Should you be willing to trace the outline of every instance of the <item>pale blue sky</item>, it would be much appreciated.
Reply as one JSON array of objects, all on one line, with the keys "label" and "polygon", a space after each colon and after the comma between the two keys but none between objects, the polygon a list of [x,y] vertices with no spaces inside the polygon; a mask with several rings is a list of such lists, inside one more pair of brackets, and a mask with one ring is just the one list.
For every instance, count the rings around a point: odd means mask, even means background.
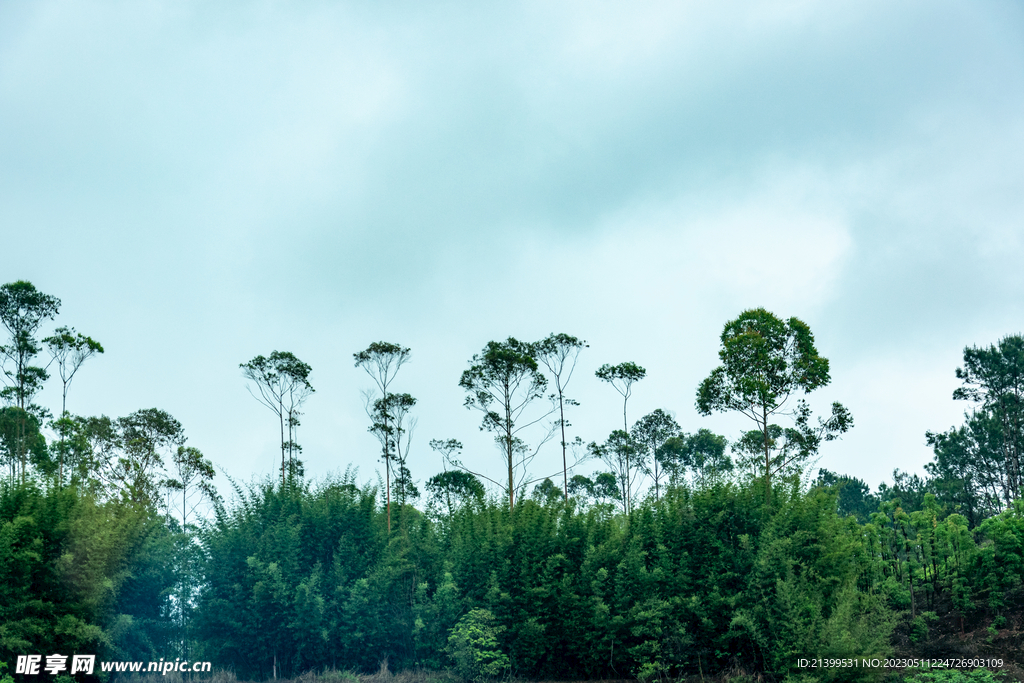
[{"label": "pale blue sky", "polygon": [[[630,415],[671,409],[688,432],[706,426],[734,438],[743,420],[695,415],[694,389],[715,365],[722,325],[745,309],[760,306],[808,321],[833,369],[833,385],[812,395],[814,404],[842,400],[854,414],[856,429],[824,449],[819,465],[879,483],[896,467],[917,472],[930,457],[923,432],[953,426],[967,407],[950,399],[963,348],[1024,330],[1024,11],[1018,2],[858,2],[770,3],[393,3],[8,2],[0,4],[0,210],[5,282],[23,278],[64,301],[59,320],[102,341],[108,353],[84,367],[68,398],[73,412],[118,415],[156,405],[182,420],[191,443],[238,479],[273,472],[277,448],[274,416],[248,396],[237,364],[275,349],[291,351],[312,365],[314,387],[299,436],[312,475],[357,464],[362,480],[372,478],[376,452],[359,396],[370,380],[352,366],[352,353],[379,339],[410,345],[414,355],[394,385],[420,399],[410,469],[421,480],[442,469],[427,440],[457,437],[467,444],[466,458],[499,470],[497,454],[456,384],[470,357],[489,340],[569,332],[590,342],[569,392],[583,403],[570,418],[583,440],[601,440],[618,424],[618,394],[592,377],[598,365],[631,360],[649,369],[631,401]],[[39,400],[59,409],[59,387],[52,382]]]}]

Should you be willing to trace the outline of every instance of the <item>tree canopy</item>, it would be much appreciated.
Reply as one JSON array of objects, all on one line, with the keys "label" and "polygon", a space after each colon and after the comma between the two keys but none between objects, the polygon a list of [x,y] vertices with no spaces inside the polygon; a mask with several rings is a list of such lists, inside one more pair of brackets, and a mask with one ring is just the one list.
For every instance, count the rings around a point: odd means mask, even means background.
[{"label": "tree canopy", "polygon": [[750,454],[756,447],[762,454],[762,471],[766,500],[770,500],[772,475],[795,463],[806,461],[816,450],[821,441],[834,439],[852,426],[852,417],[840,403],[834,403],[830,419],[820,421],[816,429],[810,425],[810,409],[802,401],[794,412],[794,428],[783,429],[771,423],[793,397],[827,385],[830,381],[828,360],[818,354],[810,328],[796,317],[784,321],[762,308],[748,310],[726,324],[720,338],[722,347],[718,354],[722,362],[698,387],[696,405],[699,414],[709,415],[715,412],[738,411],[756,423],[756,430],[740,441],[740,448]]}]

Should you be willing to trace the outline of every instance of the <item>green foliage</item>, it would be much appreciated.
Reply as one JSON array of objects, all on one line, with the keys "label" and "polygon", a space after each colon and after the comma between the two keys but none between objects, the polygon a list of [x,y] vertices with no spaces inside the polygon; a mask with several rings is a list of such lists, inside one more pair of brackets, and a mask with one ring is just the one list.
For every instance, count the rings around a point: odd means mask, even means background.
[{"label": "green foliage", "polygon": [[0,346],[0,356],[3,360],[3,373],[9,385],[3,395],[24,410],[33,397],[47,377],[45,370],[28,365],[41,350],[35,336],[43,321],[56,317],[61,302],[58,298],[39,291],[28,281],[19,281],[0,286],[0,322],[10,335],[10,343]]},{"label": "green foliage", "polygon": [[950,508],[964,514],[973,529],[983,519],[997,513],[1002,506],[1005,488],[1002,484],[1003,458],[1001,451],[1000,425],[988,411],[976,411],[963,426],[941,433],[926,432],[927,444],[933,448],[934,460],[924,466],[931,478],[929,484],[941,501]]},{"label": "green foliage", "polygon": [[890,502],[904,510],[917,510],[923,507],[926,494],[931,492],[931,483],[918,475],[900,471],[899,469],[893,471],[893,483],[890,485],[883,482],[879,487],[878,497],[882,503]]},{"label": "green foliage", "polygon": [[646,370],[635,363],[627,361],[614,366],[607,364],[602,365],[595,373],[598,378],[612,385],[623,397],[623,431],[629,433],[629,428],[626,410],[631,393],[632,385],[646,376]]},{"label": "green foliage", "polygon": [[672,416],[660,409],[658,409],[638,420],[632,429],[630,435],[642,456],[641,461],[650,464],[647,468],[652,476],[655,489],[655,498],[660,497],[661,480],[666,473],[657,455],[669,439],[676,437],[681,433],[681,429]]},{"label": "green foliage", "polygon": [[501,651],[497,637],[505,628],[494,624],[495,620],[494,615],[486,609],[474,609],[467,613],[452,629],[447,643],[446,651],[455,663],[456,672],[465,679],[472,681],[482,681],[495,678],[503,674],[509,668],[509,657]]},{"label": "green foliage", "polygon": [[414,602],[414,627],[413,636],[415,644],[417,665],[431,669],[440,669],[448,663],[445,650],[448,642],[449,633],[456,623],[462,611],[462,602],[451,572],[444,572],[442,579],[431,596],[429,583],[425,582],[418,585]]},{"label": "green foliage", "polygon": [[[769,512],[757,487],[717,481],[701,488],[669,487],[661,498],[639,502],[628,518],[582,494],[565,504],[554,482],[511,510],[497,501],[476,498],[453,507],[441,525],[412,508],[405,509],[400,533],[387,534],[385,513],[374,489],[359,489],[348,476],[319,483],[263,483],[241,488],[230,507],[215,500],[216,518],[199,530],[196,546],[146,509],[115,499],[103,504],[77,490],[31,495],[54,502],[5,513],[0,568],[23,567],[33,573],[50,561],[58,570],[43,613],[30,606],[46,596],[17,573],[5,575],[0,596],[20,612],[5,614],[3,637],[32,645],[57,628],[47,615],[59,615],[63,641],[40,644],[41,649],[82,642],[118,658],[143,660],[176,652],[223,663],[245,678],[293,677],[325,666],[372,672],[385,657],[394,669],[460,667],[470,679],[512,674],[537,679],[634,677],[643,681],[733,670],[800,676],[794,661],[800,656],[884,656],[901,610],[919,609],[905,621],[913,638],[924,638],[930,615],[919,608],[937,591],[947,591],[959,609],[971,610],[980,597],[985,608],[1001,610],[1021,584],[1022,510],[1009,511],[979,527],[984,546],[977,548],[962,515],[943,515],[935,496],[925,495],[922,509],[909,511],[888,500],[866,525],[838,514],[834,486],[801,491],[796,481],[779,482],[775,504]],[[182,595],[182,577],[191,577],[195,606],[187,621],[170,595]]]},{"label": "green foliage", "polygon": [[1024,336],[1019,334],[1006,337],[988,348],[970,347],[964,348],[964,365],[956,370],[956,375],[964,384],[955,391],[952,398],[970,401],[978,405],[991,416],[1003,462],[1000,482],[1006,504],[1019,497],[1024,489],[1024,472],[1021,467],[1024,454]]},{"label": "green foliage", "polygon": [[[114,501],[102,502],[74,487],[42,489],[30,481],[23,485],[0,484],[0,659],[13,662],[15,655],[30,652],[93,652],[105,656],[123,653],[140,654],[131,643],[163,638],[167,620],[159,618],[171,580],[166,574],[144,588],[146,599],[136,600],[135,593],[152,570],[169,565],[169,554],[153,553],[153,547],[170,550],[158,542],[167,535],[159,520],[149,511],[124,506]],[[157,603],[156,621],[147,620],[147,605]]]},{"label": "green foliage", "polygon": [[160,498],[161,482],[158,477],[165,464],[164,456],[172,456],[185,441],[184,431],[180,422],[165,411],[155,408],[136,411],[113,422],[111,431],[103,436],[110,441],[104,445],[104,462],[98,473],[124,501],[141,508],[154,508]]},{"label": "green foliage", "polygon": [[540,371],[535,357],[535,346],[510,337],[504,342],[488,342],[482,353],[474,355],[470,362],[470,368],[462,373],[459,384],[467,393],[464,406],[484,413],[480,429],[492,432],[502,455],[507,476],[507,484],[497,484],[505,489],[510,508],[514,507],[517,490],[525,475],[525,469],[535,453],[522,437],[523,430],[538,422],[541,418],[526,417],[531,404],[543,396],[548,381]]},{"label": "green foliage", "polygon": [[483,484],[475,477],[467,472],[455,470],[437,474],[429,478],[424,488],[430,493],[435,504],[443,505],[447,512],[449,517],[453,515],[456,507],[471,503],[482,503],[485,496],[485,490]]},{"label": "green foliage", "polygon": [[939,619],[935,612],[925,612],[913,618],[910,624],[910,640],[914,643],[921,643],[928,639],[929,631],[929,625]]},{"label": "green foliage", "polygon": [[295,477],[301,471],[301,462],[296,458],[301,449],[296,442],[295,433],[299,424],[299,409],[315,390],[309,381],[311,367],[289,352],[273,351],[269,357],[257,356],[248,362],[240,364],[244,376],[250,383],[248,389],[251,395],[277,415],[279,419],[282,458],[281,467],[281,481]]},{"label": "green foliage", "polygon": [[1004,679],[1005,674],[1001,672],[996,672],[986,669],[977,669],[967,672],[954,669],[933,670],[917,673],[906,679],[906,683],[997,683]]},{"label": "green foliage", "polygon": [[555,503],[558,499],[562,497],[562,492],[554,483],[550,478],[546,478],[536,485],[533,490],[531,495],[533,499],[543,503]]},{"label": "green foliage", "polygon": [[567,449],[569,445],[566,435],[566,427],[571,426],[565,415],[565,406],[578,406],[579,402],[566,396],[565,391],[574,371],[580,352],[589,345],[584,341],[564,333],[552,334],[533,345],[534,357],[547,369],[554,381],[555,392],[550,398],[557,399],[559,415],[556,425],[560,429],[563,467],[563,495],[568,499],[568,476]]},{"label": "green foliage", "polygon": [[703,428],[692,434],[682,434],[668,438],[655,452],[655,458],[669,474],[670,482],[677,485],[682,483],[686,470],[693,472],[693,485],[698,488],[714,485],[734,469],[734,464],[725,452],[727,444],[725,437],[713,433],[709,430]]},{"label": "green foliage", "polygon": [[852,417],[840,403],[833,403],[831,416],[812,427],[810,423],[810,410],[802,400],[797,405],[793,427],[784,429],[770,422],[774,415],[781,413],[789,398],[799,392],[809,392],[830,383],[828,360],[818,354],[810,328],[796,317],[783,321],[764,309],[745,310],[737,319],[726,324],[721,336],[722,348],[719,353],[722,363],[698,386],[696,406],[701,415],[709,415],[715,412],[738,411],[753,421],[757,429],[741,438],[737,450],[753,457],[758,454],[765,487],[766,499],[770,499],[771,479],[774,474],[786,473],[788,468],[800,465],[816,452],[821,442],[836,438],[852,426]]},{"label": "green foliage", "polygon": [[67,411],[67,395],[70,384],[84,362],[95,355],[105,353],[102,345],[89,337],[77,332],[72,328],[63,326],[56,329],[53,335],[42,340],[49,352],[52,363],[56,364],[56,371],[62,382],[62,400],[60,417],[55,426],[60,437],[57,450],[57,469],[58,483],[63,482],[65,458],[67,447],[67,440],[73,424]]},{"label": "green foliage", "polygon": [[385,512],[376,506],[376,490],[357,488],[351,473],[339,479],[310,484],[281,486],[266,482],[239,491],[240,498],[231,509],[220,507],[214,522],[199,535],[206,552],[206,583],[199,598],[195,634],[204,658],[232,666],[240,676],[263,679],[273,674],[291,676],[340,663],[357,670],[372,671],[385,656],[397,667],[411,666],[418,658],[414,633],[418,608],[422,619],[424,596],[416,592],[424,577],[436,576],[439,568],[428,521],[414,509],[406,510],[403,532],[388,539]]},{"label": "green foliage", "polygon": [[44,475],[51,474],[56,468],[41,430],[41,421],[38,412],[25,410],[16,406],[0,407],[0,455],[9,467],[12,479],[22,465],[32,464]]},{"label": "green foliage", "polygon": [[857,478],[844,475],[838,475],[826,469],[821,468],[813,485],[830,489],[835,493],[837,501],[837,510],[840,516],[854,515],[859,522],[863,523],[869,520],[871,513],[877,510],[880,502],[878,498],[870,492],[870,487],[863,481]]},{"label": "green foliage", "polygon": [[[635,678],[647,682],[700,676],[809,681],[797,658],[883,657],[890,649],[892,632],[924,649],[935,637],[934,625],[950,617],[993,639],[1012,624],[1024,581],[1024,502],[1015,499],[1024,342],[1012,336],[987,349],[967,349],[957,397],[977,404],[964,426],[927,437],[936,455],[926,478],[897,471],[875,496],[861,480],[823,470],[808,491],[798,475],[807,459],[852,424],[842,405],[816,424],[798,395],[828,383],[828,362],[817,354],[807,325],[756,309],[725,325],[720,367],[700,386],[697,406],[704,412],[741,409],[758,427],[733,442],[733,452],[763,467],[763,481],[734,476],[725,438],[703,429],[686,435],[665,411],[654,411],[628,430],[626,409],[632,385],[646,374],[632,362],[597,370],[623,397],[623,428],[592,449],[612,471],[541,481],[527,497],[527,466],[535,453],[521,432],[551,414],[530,408],[547,387],[538,362],[553,376],[558,393],[550,395],[565,452],[565,387],[584,342],[562,334],[529,345],[513,339],[488,344],[462,376],[467,406],[480,409],[508,464],[507,503],[487,496],[483,483],[451,456],[463,447],[454,439],[430,443],[455,468],[426,480],[427,512],[412,507],[420,492],[404,460],[403,421],[416,399],[387,390],[410,350],[380,341],[354,357],[381,390],[367,405],[387,468],[386,488],[358,487],[352,473],[318,482],[303,480],[295,436],[302,396],[310,394],[309,366],[283,352],[242,365],[255,390],[281,419],[282,479],[235,487],[236,499],[225,504],[212,487],[213,466],[197,449],[186,446],[182,424],[160,409],[141,410],[121,418],[60,416],[55,422],[30,400],[47,376],[30,362],[39,349],[34,332],[60,303],[24,282],[0,287],[0,315],[12,336],[3,349],[7,405],[0,410],[0,443],[10,475],[0,487],[0,662],[26,652],[95,652],[103,658],[141,661],[170,656],[218,662],[246,679],[293,678],[314,671],[376,671],[383,660],[396,670],[454,668],[468,680],[511,676],[539,680]],[[67,327],[46,339],[66,390],[76,368],[101,346]],[[914,681],[995,680],[991,672],[916,672]],[[877,670],[835,669],[822,674],[828,681],[876,677]],[[794,419],[785,427],[770,420],[782,411]],[[205,501],[215,510],[209,519],[196,507]],[[400,522],[391,529],[392,494]],[[47,443],[47,423],[58,437]]]},{"label": "green foliage", "polygon": [[355,366],[363,368],[376,384],[379,394],[375,399],[372,391],[364,392],[367,413],[372,420],[369,429],[382,445],[382,460],[385,466],[385,493],[388,531],[391,531],[391,509],[392,489],[391,476],[393,469],[401,480],[395,483],[398,487],[398,499],[403,506],[408,498],[415,499],[418,495],[407,469],[402,447],[404,430],[403,421],[417,400],[407,393],[397,394],[389,391],[389,387],[401,366],[410,359],[411,349],[387,342],[374,342],[366,349],[353,355]]},{"label": "green foliage", "polygon": [[617,494],[613,497],[621,503],[623,512],[628,515],[632,510],[639,493],[639,481],[646,471],[646,453],[640,449],[639,444],[623,430],[614,430],[603,444],[592,443],[587,447],[591,458],[598,459],[608,466],[617,486]]},{"label": "green foliage", "polygon": [[[834,512],[834,498],[819,489],[805,496],[793,491],[779,502],[781,508],[771,519],[763,534],[751,581],[750,607],[738,610],[733,626],[746,634],[762,653],[773,672],[793,671],[798,657],[847,658],[857,656],[884,657],[889,650],[889,635],[895,625],[895,617],[878,595],[860,590],[861,558],[865,550],[853,519],[840,519]],[[861,675],[865,673],[845,671],[843,675]]]},{"label": "green foliage", "polygon": [[585,501],[592,501],[603,504],[611,504],[615,501],[621,501],[621,495],[616,476],[613,472],[602,472],[596,474],[593,480],[583,475],[574,475],[571,479],[568,486],[569,494],[575,498]]}]

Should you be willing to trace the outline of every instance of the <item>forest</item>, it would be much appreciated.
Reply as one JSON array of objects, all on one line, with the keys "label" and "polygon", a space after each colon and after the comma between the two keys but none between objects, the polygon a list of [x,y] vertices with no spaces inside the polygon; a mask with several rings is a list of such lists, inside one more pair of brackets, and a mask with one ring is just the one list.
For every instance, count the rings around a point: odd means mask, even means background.
[{"label": "forest", "polygon": [[[854,477],[811,466],[821,452],[854,426],[854,414],[836,402],[825,415],[814,415],[806,396],[831,382],[830,367],[805,322],[753,308],[724,323],[718,364],[692,392],[700,414],[740,413],[750,428],[742,433],[685,432],[666,409],[638,417],[629,414],[631,392],[647,371],[631,361],[596,370],[622,398],[622,418],[599,443],[569,438],[565,429],[578,405],[571,380],[585,341],[561,332],[538,341],[491,341],[469,361],[456,381],[494,443],[502,475],[493,477],[452,438],[429,442],[445,463],[443,472],[410,472],[408,424],[418,399],[396,391],[396,379],[411,350],[383,340],[353,351],[352,363],[367,373],[375,389],[365,395],[367,427],[379,442],[379,480],[360,483],[353,468],[332,476],[306,473],[297,436],[303,402],[312,394],[311,367],[289,352],[277,351],[239,363],[240,380],[271,413],[280,439],[280,467],[273,478],[214,489],[215,464],[185,440],[185,426],[164,410],[148,406],[121,417],[73,415],[66,408],[74,379],[104,347],[70,326],[58,325],[61,300],[19,280],[0,287],[4,387],[0,412],[0,681],[40,679],[14,671],[18,655],[87,653],[101,660],[206,660],[240,680],[294,679],[310,673],[351,678],[381,670],[435,672],[468,680],[846,680],[983,681],[1024,672],[1020,633],[1024,592],[1024,511],[1021,450],[1024,445],[1024,337],[1018,334],[964,348],[955,396],[966,408],[962,426],[924,435],[935,454],[922,476],[899,471],[876,490]],[[800,660],[958,660],[951,668],[800,665]],[[47,381],[62,389],[59,413],[34,402]],[[557,465],[560,475],[535,479],[541,457]],[[598,468],[588,477],[572,471],[582,461]],[[99,671],[80,680],[109,679]]]}]

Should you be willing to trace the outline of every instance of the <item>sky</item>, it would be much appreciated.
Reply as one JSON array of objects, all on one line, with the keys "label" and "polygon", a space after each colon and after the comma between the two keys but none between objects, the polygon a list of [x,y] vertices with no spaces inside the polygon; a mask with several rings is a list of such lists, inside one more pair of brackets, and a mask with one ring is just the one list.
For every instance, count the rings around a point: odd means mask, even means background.
[{"label": "sky", "polygon": [[[361,392],[373,385],[352,354],[379,340],[412,349],[393,386],[418,398],[408,467],[420,482],[443,469],[428,440],[459,438],[466,462],[500,479],[501,457],[458,385],[460,375],[490,340],[535,340],[560,331],[588,341],[571,382],[570,436],[601,442],[621,420],[621,397],[593,375],[600,364],[633,361],[648,370],[629,402],[630,421],[662,407],[689,433],[705,426],[732,439],[749,426],[740,415],[698,416],[695,389],[717,364],[722,327],[745,310],[758,307],[808,323],[833,380],[807,397],[819,411],[840,400],[855,417],[852,431],[822,448],[818,466],[880,484],[897,468],[919,474],[931,457],[924,434],[958,425],[968,404],[951,400],[964,349],[1024,331],[1024,6],[1016,2],[550,2],[477,3],[149,2],[0,2],[0,228],[3,282],[26,280],[63,301],[57,320],[100,341],[106,350],[76,375],[67,400],[72,413],[117,416],[156,406],[180,419],[188,437],[225,475],[242,482],[273,474],[280,455],[276,416],[249,396],[238,364],[276,350],[292,352],[313,368],[299,437],[308,474],[319,477],[357,467],[359,481],[376,481],[378,446],[368,429]],[[537,476],[558,472],[558,446],[549,442],[534,461]],[[37,402],[59,412],[61,386],[51,378]]]}]

